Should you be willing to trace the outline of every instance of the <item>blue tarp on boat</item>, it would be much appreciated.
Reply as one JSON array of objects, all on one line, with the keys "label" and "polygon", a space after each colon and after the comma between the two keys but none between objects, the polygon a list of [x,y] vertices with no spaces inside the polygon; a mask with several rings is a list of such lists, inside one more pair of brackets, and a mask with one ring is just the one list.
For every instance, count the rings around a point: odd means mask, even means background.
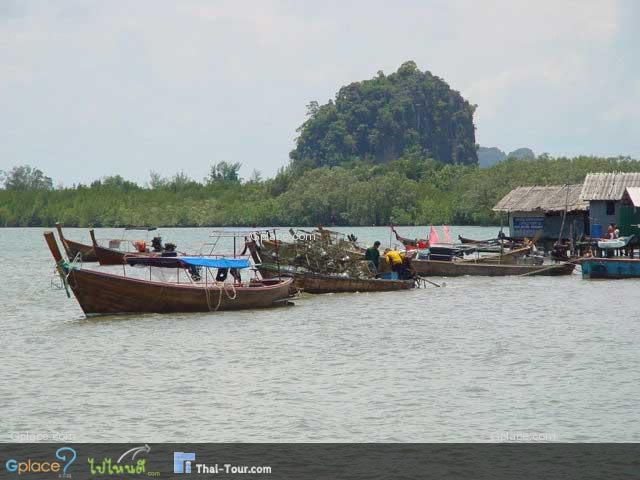
[{"label": "blue tarp on boat", "polygon": [[214,268],[232,268],[241,269],[250,267],[250,262],[246,259],[236,259],[216,258],[194,257],[179,257],[180,261],[187,265]]},{"label": "blue tarp on boat", "polygon": [[233,268],[240,269],[250,267],[250,262],[246,259],[231,259],[221,258],[199,257],[164,257],[160,256],[154,257],[134,257],[126,258],[127,263],[132,266],[148,266],[166,268],[185,268],[191,266],[214,268]]}]

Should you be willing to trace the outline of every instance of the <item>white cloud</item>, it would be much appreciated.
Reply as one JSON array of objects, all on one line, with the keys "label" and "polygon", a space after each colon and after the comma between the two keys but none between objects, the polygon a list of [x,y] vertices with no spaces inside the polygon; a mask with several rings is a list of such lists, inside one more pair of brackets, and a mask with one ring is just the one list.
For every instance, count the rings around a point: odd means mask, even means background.
[{"label": "white cloud", "polygon": [[591,150],[597,153],[627,153],[640,156],[637,130],[620,126],[640,123],[636,109],[640,94],[630,80],[639,76],[631,51],[638,53],[639,36],[632,20],[638,9],[633,2],[418,1],[374,2],[197,1],[67,2],[15,2],[0,11],[0,168],[28,162],[70,182],[115,172],[144,181],[151,168],[170,174],[181,169],[200,178],[213,160],[243,161],[245,176],[255,167],[270,175],[284,164],[309,100],[327,101],[344,83],[373,77],[378,70],[392,71],[409,58],[446,80],[478,107],[478,142],[508,149],[523,146],[559,154]]}]

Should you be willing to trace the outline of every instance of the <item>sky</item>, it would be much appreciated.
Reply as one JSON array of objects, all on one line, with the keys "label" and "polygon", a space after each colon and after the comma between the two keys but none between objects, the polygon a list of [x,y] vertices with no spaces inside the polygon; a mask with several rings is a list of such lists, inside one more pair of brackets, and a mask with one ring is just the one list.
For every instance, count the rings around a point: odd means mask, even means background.
[{"label": "sky", "polygon": [[640,157],[640,2],[634,0],[472,1],[442,0],[402,1],[218,1],[182,0],[94,1],[0,0],[0,170],[29,163],[65,185],[117,174],[144,184],[152,169],[168,177],[179,171],[201,180],[215,161],[241,162],[245,179],[256,168],[267,178],[286,165],[309,101],[327,102],[345,84],[374,77],[379,69],[389,74],[408,60],[444,79],[477,107],[475,118],[477,143],[507,151],[525,147],[557,156],[586,154]]}]

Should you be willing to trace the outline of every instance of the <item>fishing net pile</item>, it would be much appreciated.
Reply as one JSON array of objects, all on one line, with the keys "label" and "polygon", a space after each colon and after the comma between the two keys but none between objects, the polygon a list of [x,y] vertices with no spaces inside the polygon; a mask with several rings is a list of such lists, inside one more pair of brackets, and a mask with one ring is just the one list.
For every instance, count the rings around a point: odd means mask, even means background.
[{"label": "fishing net pile", "polygon": [[312,232],[300,231],[290,232],[295,241],[291,242],[275,242],[271,240],[262,241],[261,254],[262,262],[274,264],[278,262],[281,266],[301,268],[315,273],[347,276],[357,278],[369,278],[374,275],[370,270],[367,262],[363,260],[363,252],[352,236],[347,237],[336,232],[320,229]]}]

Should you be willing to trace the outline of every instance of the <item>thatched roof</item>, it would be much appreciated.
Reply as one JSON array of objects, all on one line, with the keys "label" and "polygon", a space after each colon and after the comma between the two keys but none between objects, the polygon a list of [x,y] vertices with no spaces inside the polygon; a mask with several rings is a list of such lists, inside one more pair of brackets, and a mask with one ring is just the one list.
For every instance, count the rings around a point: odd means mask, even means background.
[{"label": "thatched roof", "polygon": [[588,208],[588,203],[581,200],[580,196],[582,185],[565,185],[563,186],[540,186],[518,187],[514,189],[499,201],[493,209],[493,211],[502,212],[558,212],[566,210],[568,211],[586,211]]},{"label": "thatched roof", "polygon": [[640,187],[640,173],[591,173],[586,176],[582,189],[581,195],[581,199],[586,201],[595,200],[620,200],[624,193],[625,187]]}]

